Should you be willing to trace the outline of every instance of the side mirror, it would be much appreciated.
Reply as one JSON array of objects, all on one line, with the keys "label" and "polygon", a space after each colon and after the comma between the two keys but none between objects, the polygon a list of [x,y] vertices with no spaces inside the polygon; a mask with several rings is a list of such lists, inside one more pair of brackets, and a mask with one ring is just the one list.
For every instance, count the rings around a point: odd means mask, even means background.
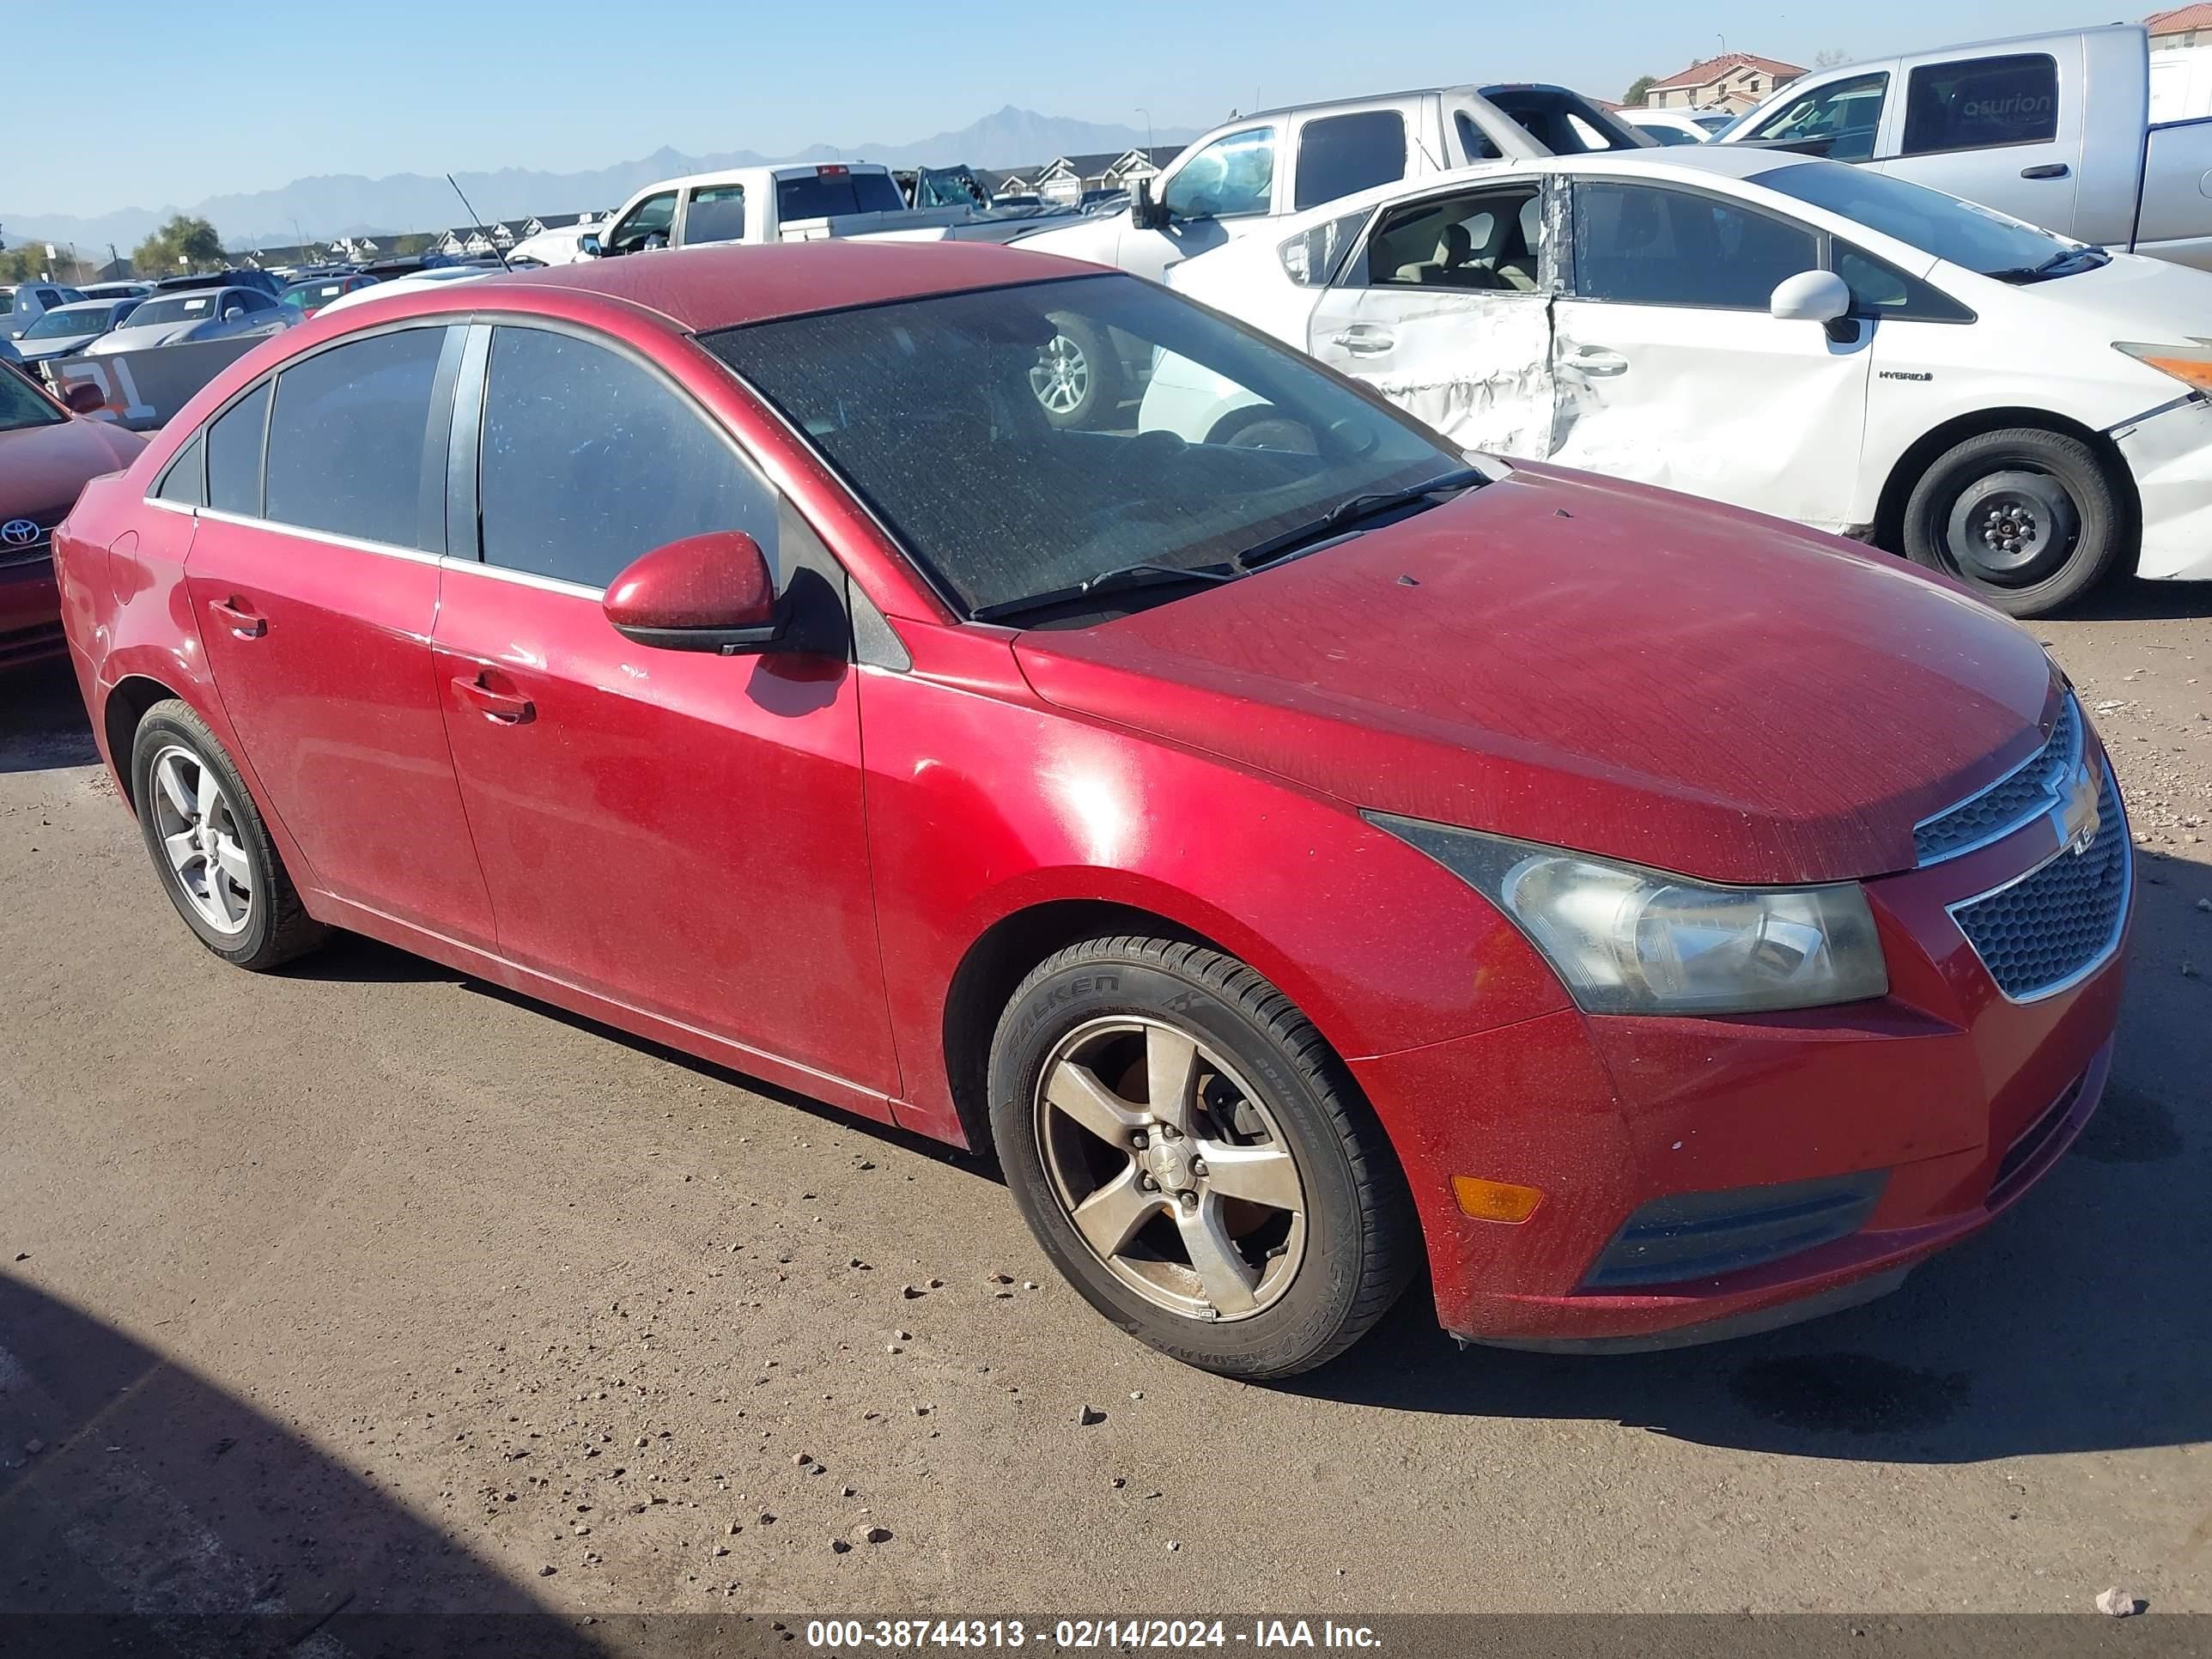
[{"label": "side mirror", "polygon": [[595,234],[585,234],[579,238],[578,247],[580,254],[586,258],[598,258],[601,256],[602,251],[600,238]]},{"label": "side mirror", "polygon": [[1154,199],[1152,191],[1152,182],[1148,178],[1134,181],[1129,210],[1132,227],[1138,229],[1164,230],[1170,223],[1170,216],[1164,206]]},{"label": "side mirror", "polygon": [[225,320],[234,319],[243,315],[246,308],[241,305],[234,302],[224,307],[222,314]]},{"label": "side mirror", "polygon": [[100,386],[89,380],[73,380],[63,394],[63,402],[69,410],[78,415],[91,415],[105,409],[106,405],[106,397]]},{"label": "side mirror", "polygon": [[1773,289],[1770,302],[1771,314],[1778,319],[1830,324],[1847,316],[1851,304],[1851,295],[1844,281],[1832,271],[1810,270],[1786,278]]},{"label": "side mirror", "polygon": [[646,552],[622,571],[606,590],[602,606],[610,623],[628,640],[659,648],[714,652],[726,656],[761,653],[775,646],[781,630],[773,580],[764,554],[754,538],[739,532],[715,532],[677,540]]}]

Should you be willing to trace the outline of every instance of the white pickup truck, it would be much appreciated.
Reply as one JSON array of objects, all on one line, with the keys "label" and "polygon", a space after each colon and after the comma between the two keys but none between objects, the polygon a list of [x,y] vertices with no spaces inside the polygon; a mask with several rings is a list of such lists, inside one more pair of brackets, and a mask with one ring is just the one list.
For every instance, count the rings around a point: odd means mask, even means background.
[{"label": "white pickup truck", "polygon": [[865,235],[915,240],[1010,240],[1036,226],[1036,217],[1016,210],[1002,215],[966,204],[910,208],[890,168],[857,161],[851,164],[795,164],[729,169],[655,182],[632,196],[597,237],[584,237],[580,246],[586,258],[623,255],[654,249],[716,244],[763,244]]},{"label": "white pickup truck", "polygon": [[2212,270],[2212,201],[2202,182],[2212,175],[2212,119],[2152,122],[2150,57],[2145,29],[2136,25],[2111,25],[1949,48],[1822,70],[1786,84],[1729,129],[1719,142],[1783,149],[1859,164],[1974,202],[2079,240]]}]

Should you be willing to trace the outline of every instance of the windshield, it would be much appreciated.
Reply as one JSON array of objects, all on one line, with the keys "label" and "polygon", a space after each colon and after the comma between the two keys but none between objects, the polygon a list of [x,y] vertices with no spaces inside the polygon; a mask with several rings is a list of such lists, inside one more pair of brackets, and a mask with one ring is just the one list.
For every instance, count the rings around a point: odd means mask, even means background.
[{"label": "windshield", "polygon": [[781,223],[843,214],[903,210],[907,205],[894,179],[886,173],[829,172],[776,179],[778,218]]},{"label": "windshield", "polygon": [[105,328],[109,311],[108,306],[101,305],[88,308],[67,307],[48,312],[29,327],[23,337],[27,339],[52,338],[98,333]]},{"label": "windshield", "polygon": [[19,371],[0,366],[0,431],[61,423],[67,417],[52,403],[35,390]]},{"label": "windshield", "polygon": [[1985,275],[2032,270],[2075,250],[2077,245],[2002,214],[1901,179],[1841,163],[1805,162],[1752,175],[1748,181],[1843,216],[1954,264]]},{"label": "windshield", "polygon": [[282,297],[284,304],[294,308],[319,307],[349,289],[347,279],[333,279],[301,284],[287,289]]},{"label": "windshield", "polygon": [[[1115,274],[931,298],[744,326],[706,337],[705,343],[805,431],[948,592],[971,613],[1066,587],[1133,564],[1188,568],[1222,564],[1361,494],[1403,489],[1462,468],[1465,460],[1426,428],[1360,393],[1304,357],[1254,336],[1148,282]],[[1142,403],[1072,406],[1066,392],[1074,375],[1138,390],[1137,367],[1158,363]],[[1116,607],[1176,598],[1192,590],[1189,583],[1115,595]],[[1089,364],[1083,351],[1112,351],[1121,362]]]},{"label": "windshield", "polygon": [[139,306],[126,320],[133,327],[204,319],[215,315],[217,295],[210,292],[197,292],[179,295],[150,300]]}]

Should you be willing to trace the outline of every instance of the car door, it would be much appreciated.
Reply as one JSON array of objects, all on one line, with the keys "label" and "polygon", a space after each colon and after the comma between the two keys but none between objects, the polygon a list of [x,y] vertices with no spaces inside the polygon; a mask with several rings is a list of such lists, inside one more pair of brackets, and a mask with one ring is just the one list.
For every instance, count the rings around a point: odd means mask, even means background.
[{"label": "car door", "polygon": [[1158,200],[1167,218],[1163,228],[1139,228],[1124,215],[1116,264],[1123,270],[1158,283],[1170,266],[1218,246],[1283,210],[1277,206],[1278,128],[1273,123],[1259,123],[1223,134],[1188,156],[1162,181]]},{"label": "car door", "polygon": [[[743,530],[761,543],[790,605],[823,600],[826,554],[724,434],[673,383],[623,349],[571,332],[503,324],[489,332],[478,433],[454,441],[480,456],[475,476],[482,560],[451,557],[433,645],[453,757],[507,957],[574,985],[890,1095],[898,1091],[864,843],[857,678],[845,650],[734,657],[643,647],[617,635],[600,606],[605,586],[637,555],[712,530]],[[464,383],[463,410],[479,407]]]},{"label": "car door", "polygon": [[674,226],[678,192],[672,189],[653,193],[640,201],[608,229],[602,240],[603,252],[609,255],[625,254],[667,246]]},{"label": "car door", "polygon": [[1846,526],[1864,432],[1873,327],[1848,319],[1833,325],[1774,318],[1768,308],[1773,289],[1786,278],[1822,267],[1821,238],[1811,227],[1729,196],[1629,179],[1577,177],[1571,186],[1568,289],[1554,305],[1555,459],[1831,528]]},{"label": "car door", "polygon": [[1362,380],[1463,447],[1541,459],[1550,450],[1553,411],[1551,295],[1540,179],[1522,177],[1432,193],[1384,209],[1336,282],[1322,294],[1310,316],[1306,348],[1317,360]]},{"label": "car door", "polygon": [[2079,69],[2082,43],[2077,39],[2064,49],[2073,85],[2062,99],[2060,59],[2050,50],[1972,57],[1915,64],[1906,73],[1900,109],[1892,116],[1880,170],[2059,231],[2070,232],[2075,224],[2081,124],[2087,91]]},{"label": "car door", "polygon": [[431,670],[429,636],[438,606],[448,414],[461,331],[431,325],[393,328],[344,341],[297,360],[234,402],[204,429],[205,502],[185,565],[186,587],[222,706],[273,808],[311,865],[310,879],[339,898],[485,948],[495,938],[489,904],[466,828]]}]

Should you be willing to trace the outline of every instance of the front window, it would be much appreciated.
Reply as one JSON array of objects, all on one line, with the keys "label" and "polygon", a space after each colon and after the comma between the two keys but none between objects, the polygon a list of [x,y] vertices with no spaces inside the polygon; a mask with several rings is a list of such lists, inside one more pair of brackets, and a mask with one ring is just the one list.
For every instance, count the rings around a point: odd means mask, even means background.
[{"label": "front window", "polygon": [[1820,266],[1818,238],[1806,227],[1699,193],[1638,185],[1577,180],[1572,190],[1574,291],[1582,297],[1617,302],[1765,311],[1780,282]]},{"label": "front window", "polygon": [[1793,149],[1843,161],[1863,161],[1873,155],[1888,76],[1884,71],[1832,82],[1792,100],[1745,135],[1747,140]]},{"label": "front window", "polygon": [[1274,167],[1275,136],[1273,128],[1261,127],[1230,134],[1212,142],[1184,163],[1162,192],[1161,204],[1172,217],[1186,220],[1204,220],[1266,214],[1271,210]]},{"label": "front window", "polygon": [[1747,181],[1829,210],[1945,261],[1984,275],[2015,278],[2028,274],[2065,275],[2069,266],[2102,262],[2083,258],[2094,252],[1989,209],[1888,175],[1851,167],[1801,163],[1754,175]]},{"label": "front window", "polygon": [[[919,300],[740,327],[708,337],[704,343],[803,429],[948,593],[971,612],[1006,607],[1139,564],[1236,574],[1235,557],[1311,522],[1355,495],[1411,488],[1462,469],[1465,460],[1425,428],[1363,395],[1303,356],[1254,336],[1156,286],[1127,276],[1104,276]],[[1112,430],[1054,427],[1031,381],[1048,343],[1073,324],[1133,362],[1172,365],[1183,379],[1211,379],[1246,425],[1256,414],[1276,435],[1271,447],[1243,447],[1231,441],[1189,442],[1170,429],[1139,430],[1123,416]],[[1178,596],[1185,586],[1118,592],[1116,606]]]},{"label": "front window", "polygon": [[623,217],[605,240],[606,251],[615,253],[630,253],[652,246],[665,246],[674,220],[677,194],[672,191],[651,196]]},{"label": "front window", "polygon": [[0,431],[58,424],[66,418],[52,402],[40,393],[20,372],[0,368]]},{"label": "front window", "polygon": [[27,331],[23,337],[27,340],[64,337],[100,332],[104,325],[106,313],[104,309],[87,310],[64,308],[46,313]]}]

